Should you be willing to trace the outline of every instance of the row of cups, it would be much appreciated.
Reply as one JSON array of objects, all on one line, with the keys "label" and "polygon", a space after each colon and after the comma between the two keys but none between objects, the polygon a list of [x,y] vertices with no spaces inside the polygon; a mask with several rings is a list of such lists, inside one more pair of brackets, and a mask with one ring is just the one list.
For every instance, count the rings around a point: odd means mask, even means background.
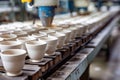
[{"label": "row of cups", "polygon": [[65,27],[64,29],[62,28],[57,28],[57,27],[53,29],[43,30],[39,31],[39,33],[35,33],[29,34],[27,32],[21,31],[15,32],[8,34],[0,34],[1,41],[0,42],[1,58],[2,62],[8,76],[17,76],[21,74],[22,73],[21,71],[24,65],[25,61],[25,58],[27,54],[30,58],[32,62],[40,62],[44,56],[46,53],[46,55],[50,55],[54,54],[54,53],[57,48],[61,48],[64,44],[66,44],[71,40],[75,38],[75,37],[79,34],[75,32],[79,32],[77,29],[82,27],[74,28],[70,27],[72,28]]},{"label": "row of cups", "polygon": [[54,54],[54,53],[57,48],[61,48],[63,45],[68,43],[69,41],[74,40],[75,37],[79,37],[83,35],[82,34],[87,32],[87,31],[86,27],[79,24],[79,17],[77,21],[76,18],[73,22],[69,21],[67,22],[71,25],[64,25],[59,27],[55,27],[51,29],[41,30],[43,28],[37,27],[33,28],[27,27],[29,28],[23,28],[16,30],[8,32],[10,33],[0,34],[0,44],[1,56],[2,62],[8,76],[17,76],[21,74],[22,73],[21,71],[24,65],[25,61],[25,58],[27,54],[30,58],[32,62],[40,62],[44,56],[46,53],[46,55],[50,55]]}]

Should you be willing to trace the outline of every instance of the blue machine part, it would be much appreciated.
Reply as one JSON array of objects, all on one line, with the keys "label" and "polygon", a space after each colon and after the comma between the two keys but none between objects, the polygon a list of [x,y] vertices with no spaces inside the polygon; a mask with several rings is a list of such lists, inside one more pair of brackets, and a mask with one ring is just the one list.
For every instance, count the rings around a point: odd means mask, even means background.
[{"label": "blue machine part", "polygon": [[69,11],[73,12],[74,10],[74,1],[72,0],[68,0],[68,7]]},{"label": "blue machine part", "polygon": [[97,0],[96,5],[97,8],[101,8],[103,4],[103,1],[101,0]]},{"label": "blue machine part", "polygon": [[39,7],[38,8],[38,13],[39,17],[45,17],[43,18],[52,17],[55,15],[55,10],[56,6],[41,6]]},{"label": "blue machine part", "polygon": [[59,0],[59,6],[64,9],[63,10],[63,11],[59,13],[64,13],[62,14],[75,11],[74,2],[74,0]]},{"label": "blue machine part", "polygon": [[80,7],[76,9],[81,10],[88,11],[88,7]]}]

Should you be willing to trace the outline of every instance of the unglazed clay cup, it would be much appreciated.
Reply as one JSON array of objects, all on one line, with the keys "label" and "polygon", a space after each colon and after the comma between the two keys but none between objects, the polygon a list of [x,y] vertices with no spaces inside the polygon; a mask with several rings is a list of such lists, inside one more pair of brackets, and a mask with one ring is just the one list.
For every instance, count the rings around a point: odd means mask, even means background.
[{"label": "unglazed clay cup", "polygon": [[60,33],[65,34],[65,44],[66,44],[70,41],[71,37],[71,31],[69,30],[59,30],[55,31]]},{"label": "unglazed clay cup", "polygon": [[80,25],[76,25],[75,27],[79,28],[77,29],[77,33],[76,37],[81,37],[85,31],[84,28],[84,26]]},{"label": "unglazed clay cup", "polygon": [[53,36],[58,38],[57,48],[59,48],[63,47],[63,46],[65,42],[65,34],[60,33],[56,32],[57,33],[51,33],[47,35]]},{"label": "unglazed clay cup", "polygon": [[21,49],[22,43],[21,42],[13,41],[3,41],[1,42],[0,43],[0,50],[3,51],[9,49]]},{"label": "unglazed clay cup", "polygon": [[15,40],[22,43],[22,49],[26,50],[25,42],[29,41],[36,40],[36,38],[29,36],[25,37],[20,37]]},{"label": "unglazed clay cup", "polygon": [[12,40],[10,41],[14,40],[13,41],[17,38],[17,35],[13,34],[0,34],[0,38],[3,38],[5,40],[3,41]]},{"label": "unglazed clay cup", "polygon": [[11,34],[14,34],[18,36],[16,37],[22,37],[27,36],[27,32],[23,31],[16,31]]},{"label": "unglazed clay cup", "polygon": [[44,41],[38,40],[40,41],[29,41],[25,43],[27,49],[28,55],[30,58],[32,62],[40,62],[44,56],[47,44],[45,41]]},{"label": "unglazed clay cup", "polygon": [[81,24],[83,27],[83,33],[87,33],[88,31],[88,26],[89,28],[88,24],[83,23]]},{"label": "unglazed clay cup", "polygon": [[72,26],[73,27],[69,27],[68,30],[71,30],[71,40],[75,39],[75,38],[77,34],[77,28]]},{"label": "unglazed clay cup", "polygon": [[53,55],[57,47],[58,38],[50,36],[46,37],[42,37],[38,39],[41,40],[42,40],[47,42],[46,53],[48,55]]},{"label": "unglazed clay cup", "polygon": [[9,76],[18,76],[22,74],[22,69],[25,63],[26,51],[25,50],[17,49],[10,49],[3,51],[1,54],[1,58],[5,71],[6,69],[6,74]]}]

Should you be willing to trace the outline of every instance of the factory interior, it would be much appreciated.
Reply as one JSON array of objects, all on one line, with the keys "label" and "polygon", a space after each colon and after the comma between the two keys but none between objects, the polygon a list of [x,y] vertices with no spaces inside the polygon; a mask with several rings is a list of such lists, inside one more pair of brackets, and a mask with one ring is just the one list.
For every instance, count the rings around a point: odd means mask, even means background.
[{"label": "factory interior", "polygon": [[120,0],[0,0],[0,80],[120,80]]}]

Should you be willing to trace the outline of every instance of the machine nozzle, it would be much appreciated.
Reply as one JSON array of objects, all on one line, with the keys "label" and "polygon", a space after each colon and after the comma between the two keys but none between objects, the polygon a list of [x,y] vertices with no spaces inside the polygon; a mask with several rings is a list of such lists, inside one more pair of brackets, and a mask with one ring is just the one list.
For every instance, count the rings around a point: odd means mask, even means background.
[{"label": "machine nozzle", "polygon": [[51,27],[51,26],[53,19],[53,18],[55,14],[55,10],[56,6],[41,6],[39,7],[38,8],[38,14],[42,23],[43,26],[47,27]]}]

